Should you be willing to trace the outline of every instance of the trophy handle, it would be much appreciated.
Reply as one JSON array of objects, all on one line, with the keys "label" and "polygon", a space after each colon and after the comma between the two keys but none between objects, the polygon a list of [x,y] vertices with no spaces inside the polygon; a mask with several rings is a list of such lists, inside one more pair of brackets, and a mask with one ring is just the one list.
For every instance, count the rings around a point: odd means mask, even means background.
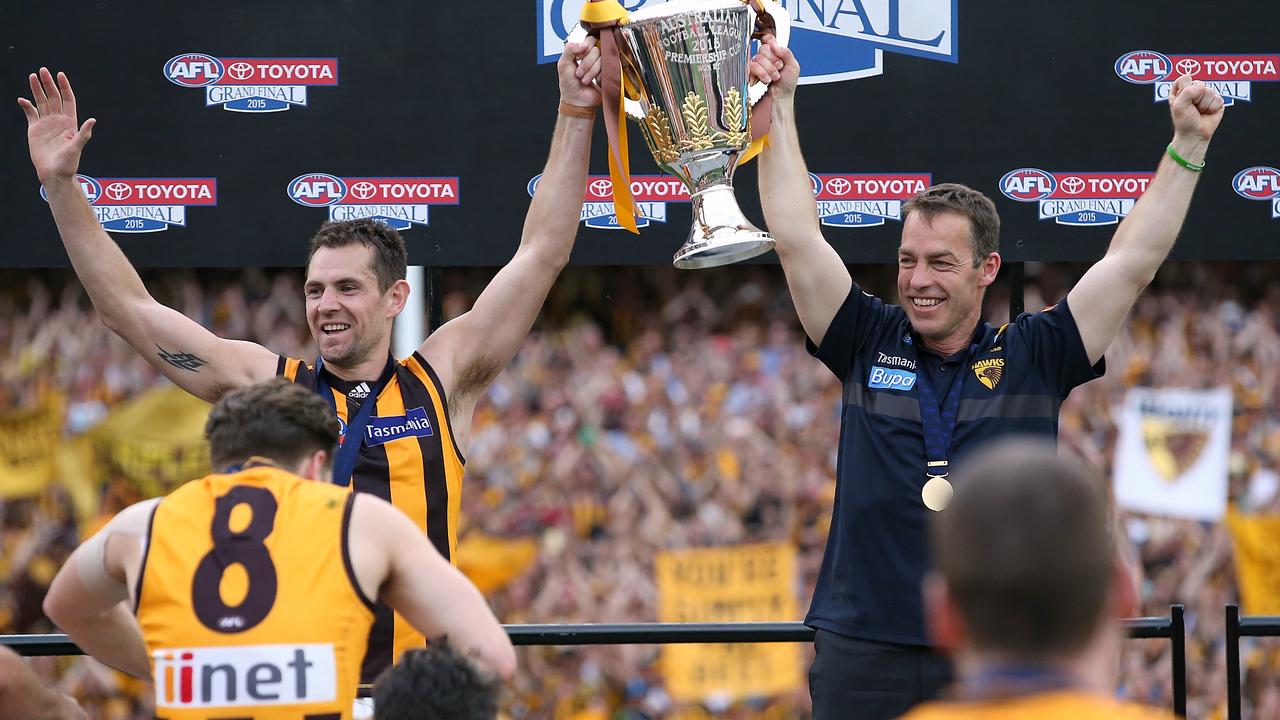
[{"label": "trophy handle", "polygon": [[[786,9],[782,7],[772,0],[743,0],[751,9],[753,13],[758,14],[762,11],[772,20],[775,40],[783,47],[788,47],[791,19]],[[753,106],[764,96],[768,89],[768,83],[753,78],[749,84],[748,93],[749,102]]]}]

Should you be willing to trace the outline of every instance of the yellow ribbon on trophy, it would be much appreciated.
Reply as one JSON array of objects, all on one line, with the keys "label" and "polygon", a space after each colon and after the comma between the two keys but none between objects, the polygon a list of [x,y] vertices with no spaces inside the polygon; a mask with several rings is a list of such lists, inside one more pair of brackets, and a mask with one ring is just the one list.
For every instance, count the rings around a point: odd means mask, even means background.
[{"label": "yellow ribbon on trophy", "polygon": [[[616,0],[588,0],[582,7],[580,18],[583,29],[598,37],[602,66],[600,77],[602,102],[609,145],[609,164],[615,212],[619,225],[633,233],[638,233],[635,202],[631,187],[625,103],[627,98],[638,100],[641,96],[640,90],[629,83],[623,72],[617,44],[616,28],[629,22],[629,12]],[[751,144],[740,154],[738,165],[746,163],[768,146],[767,138],[770,121],[769,95],[765,95],[757,105],[751,125]],[[758,0],[744,0],[757,10],[757,31],[751,36],[757,40],[773,30],[773,21]],[[608,110],[616,106],[616,113]]]}]

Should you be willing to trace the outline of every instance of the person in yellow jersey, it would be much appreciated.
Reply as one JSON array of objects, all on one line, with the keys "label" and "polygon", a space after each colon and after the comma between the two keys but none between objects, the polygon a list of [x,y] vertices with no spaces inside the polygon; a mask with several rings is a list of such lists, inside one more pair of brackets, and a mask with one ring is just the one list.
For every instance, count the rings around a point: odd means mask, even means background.
[{"label": "person in yellow jersey", "polygon": [[925,578],[924,591],[927,623],[936,645],[951,652],[958,676],[946,699],[917,705],[904,720],[1162,720],[1175,718],[1170,712],[1117,700],[1114,696],[1123,632],[1119,619],[1137,610],[1137,589],[1132,571],[1117,550],[1105,481],[1077,459],[1063,456],[1048,442],[1023,437],[980,448],[955,474],[955,495],[950,505],[931,520],[931,541],[937,568]]},{"label": "person in yellow jersey", "polygon": [[154,681],[157,719],[202,720],[231,717],[258,720],[349,720],[377,599],[386,602],[427,637],[445,637],[485,673],[506,680],[514,674],[514,648],[478,590],[440,554],[407,516],[382,499],[323,482],[339,432],[330,407],[308,389],[278,379],[229,392],[214,407],[205,426],[215,472],[167,495],[130,506],[73,553],[50,587],[44,610],[84,651],[111,666]]},{"label": "person in yellow jersey", "polygon": [[[280,375],[316,391],[343,421],[344,449],[334,461],[333,482],[381,497],[402,509],[450,562],[456,550],[464,460],[475,403],[520,347],[561,269],[568,263],[585,195],[592,131],[601,96],[593,83],[600,71],[600,53],[592,41],[568,45],[557,67],[560,98],[548,158],[526,216],[518,249],[467,311],[430,334],[409,358],[391,358],[392,323],[409,301],[404,240],[395,230],[368,219],[325,224],[311,242],[305,281],[306,320],[320,352],[313,363],[281,357],[259,344],[214,336],[197,322],[154,300],[123,252],[101,227],[74,175],[97,120],[79,121],[77,100],[67,75],[42,68],[29,76],[31,98],[18,101],[27,119],[29,153],[71,263],[102,321],[173,382],[194,395],[213,402],[229,390]],[[406,649],[425,645],[423,636],[379,604],[361,675],[369,684]]]}]

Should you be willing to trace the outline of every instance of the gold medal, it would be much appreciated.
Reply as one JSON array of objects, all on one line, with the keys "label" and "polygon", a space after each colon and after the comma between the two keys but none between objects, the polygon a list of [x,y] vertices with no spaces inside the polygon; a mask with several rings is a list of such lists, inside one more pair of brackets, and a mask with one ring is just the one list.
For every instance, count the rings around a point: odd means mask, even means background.
[{"label": "gold medal", "polygon": [[928,480],[924,485],[921,492],[923,502],[926,507],[936,512],[945,509],[950,502],[954,491],[952,486],[945,475],[930,475]]}]

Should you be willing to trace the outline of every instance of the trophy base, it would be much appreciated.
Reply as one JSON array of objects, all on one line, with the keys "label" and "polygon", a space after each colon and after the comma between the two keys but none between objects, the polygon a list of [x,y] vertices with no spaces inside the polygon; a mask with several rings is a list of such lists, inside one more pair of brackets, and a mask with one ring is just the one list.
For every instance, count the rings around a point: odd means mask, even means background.
[{"label": "trophy base", "polygon": [[673,266],[682,269],[697,269],[721,266],[752,258],[772,250],[775,243],[770,234],[756,227],[742,215],[730,185],[723,181],[692,195],[691,200],[694,220],[688,240],[675,254]]},{"label": "trophy base", "polygon": [[762,231],[733,228],[724,228],[729,231],[710,238],[705,238],[700,242],[688,242],[675,254],[673,266],[680,269],[698,269],[722,266],[749,259],[768,252],[774,248],[774,240],[770,234]]}]

